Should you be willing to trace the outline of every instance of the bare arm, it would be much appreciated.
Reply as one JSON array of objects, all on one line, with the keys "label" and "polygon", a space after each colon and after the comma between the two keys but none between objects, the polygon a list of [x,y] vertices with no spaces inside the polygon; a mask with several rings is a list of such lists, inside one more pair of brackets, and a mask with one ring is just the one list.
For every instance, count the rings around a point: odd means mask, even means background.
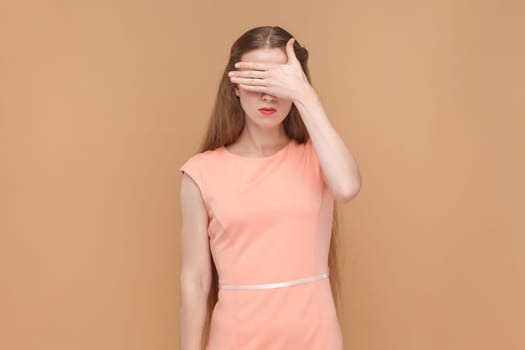
[{"label": "bare arm", "polygon": [[327,184],[336,200],[345,202],[350,200],[358,194],[361,186],[361,178],[359,168],[353,155],[344,142],[338,133],[331,124],[322,105],[320,100],[315,91],[312,87],[309,86],[298,95],[294,102],[304,122],[310,136],[321,165],[323,178]]},{"label": "bare arm", "polygon": [[210,288],[211,278],[211,259],[209,251],[209,242],[207,236],[208,216],[197,184],[185,173],[182,177],[180,192],[181,218],[182,222],[181,239],[181,253],[182,257],[180,277],[179,335],[180,339],[180,350],[201,350],[202,335],[207,309],[207,299]]}]

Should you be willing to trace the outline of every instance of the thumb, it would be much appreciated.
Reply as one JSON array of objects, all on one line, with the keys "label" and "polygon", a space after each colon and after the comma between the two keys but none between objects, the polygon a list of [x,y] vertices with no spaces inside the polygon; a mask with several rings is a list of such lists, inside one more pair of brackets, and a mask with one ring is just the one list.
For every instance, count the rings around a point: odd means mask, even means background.
[{"label": "thumb", "polygon": [[293,46],[295,42],[295,38],[292,38],[287,42],[286,47],[286,51],[288,59],[288,63],[297,62],[298,60],[295,54],[295,52]]}]

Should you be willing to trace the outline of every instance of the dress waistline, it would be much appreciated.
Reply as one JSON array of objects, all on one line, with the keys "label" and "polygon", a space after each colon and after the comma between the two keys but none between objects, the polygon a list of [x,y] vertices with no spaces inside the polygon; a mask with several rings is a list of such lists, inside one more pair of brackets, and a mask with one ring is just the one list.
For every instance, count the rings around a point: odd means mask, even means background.
[{"label": "dress waistline", "polygon": [[229,285],[219,284],[219,288],[227,290],[245,290],[264,289],[277,288],[291,286],[311,282],[323,279],[329,278],[329,273],[327,272],[322,274],[311,277],[296,280],[264,284],[242,285]]}]

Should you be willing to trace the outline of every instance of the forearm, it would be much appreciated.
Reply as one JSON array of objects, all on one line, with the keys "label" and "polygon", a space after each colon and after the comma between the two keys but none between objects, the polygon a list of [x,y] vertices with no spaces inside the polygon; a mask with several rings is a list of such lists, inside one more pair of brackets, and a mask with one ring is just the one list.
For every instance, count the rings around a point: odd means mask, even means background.
[{"label": "forearm", "polygon": [[343,140],[335,129],[331,124],[319,98],[312,86],[308,86],[297,95],[294,103],[299,112],[311,138],[314,148],[319,159],[323,174],[327,184],[338,197],[347,197],[352,195],[359,190],[360,184],[360,173],[355,159]]},{"label": "forearm", "polygon": [[181,281],[179,316],[179,328],[180,350],[201,350],[202,335],[207,309],[207,300],[209,289],[207,288],[202,288],[198,283]]}]

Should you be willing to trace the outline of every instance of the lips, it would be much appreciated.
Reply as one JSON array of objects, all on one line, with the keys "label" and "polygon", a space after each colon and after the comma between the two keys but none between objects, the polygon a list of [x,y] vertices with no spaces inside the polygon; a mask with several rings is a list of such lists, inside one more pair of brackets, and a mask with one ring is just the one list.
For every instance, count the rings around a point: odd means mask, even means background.
[{"label": "lips", "polygon": [[269,107],[263,107],[258,109],[261,111],[270,112],[275,112],[276,110],[275,108]]}]

